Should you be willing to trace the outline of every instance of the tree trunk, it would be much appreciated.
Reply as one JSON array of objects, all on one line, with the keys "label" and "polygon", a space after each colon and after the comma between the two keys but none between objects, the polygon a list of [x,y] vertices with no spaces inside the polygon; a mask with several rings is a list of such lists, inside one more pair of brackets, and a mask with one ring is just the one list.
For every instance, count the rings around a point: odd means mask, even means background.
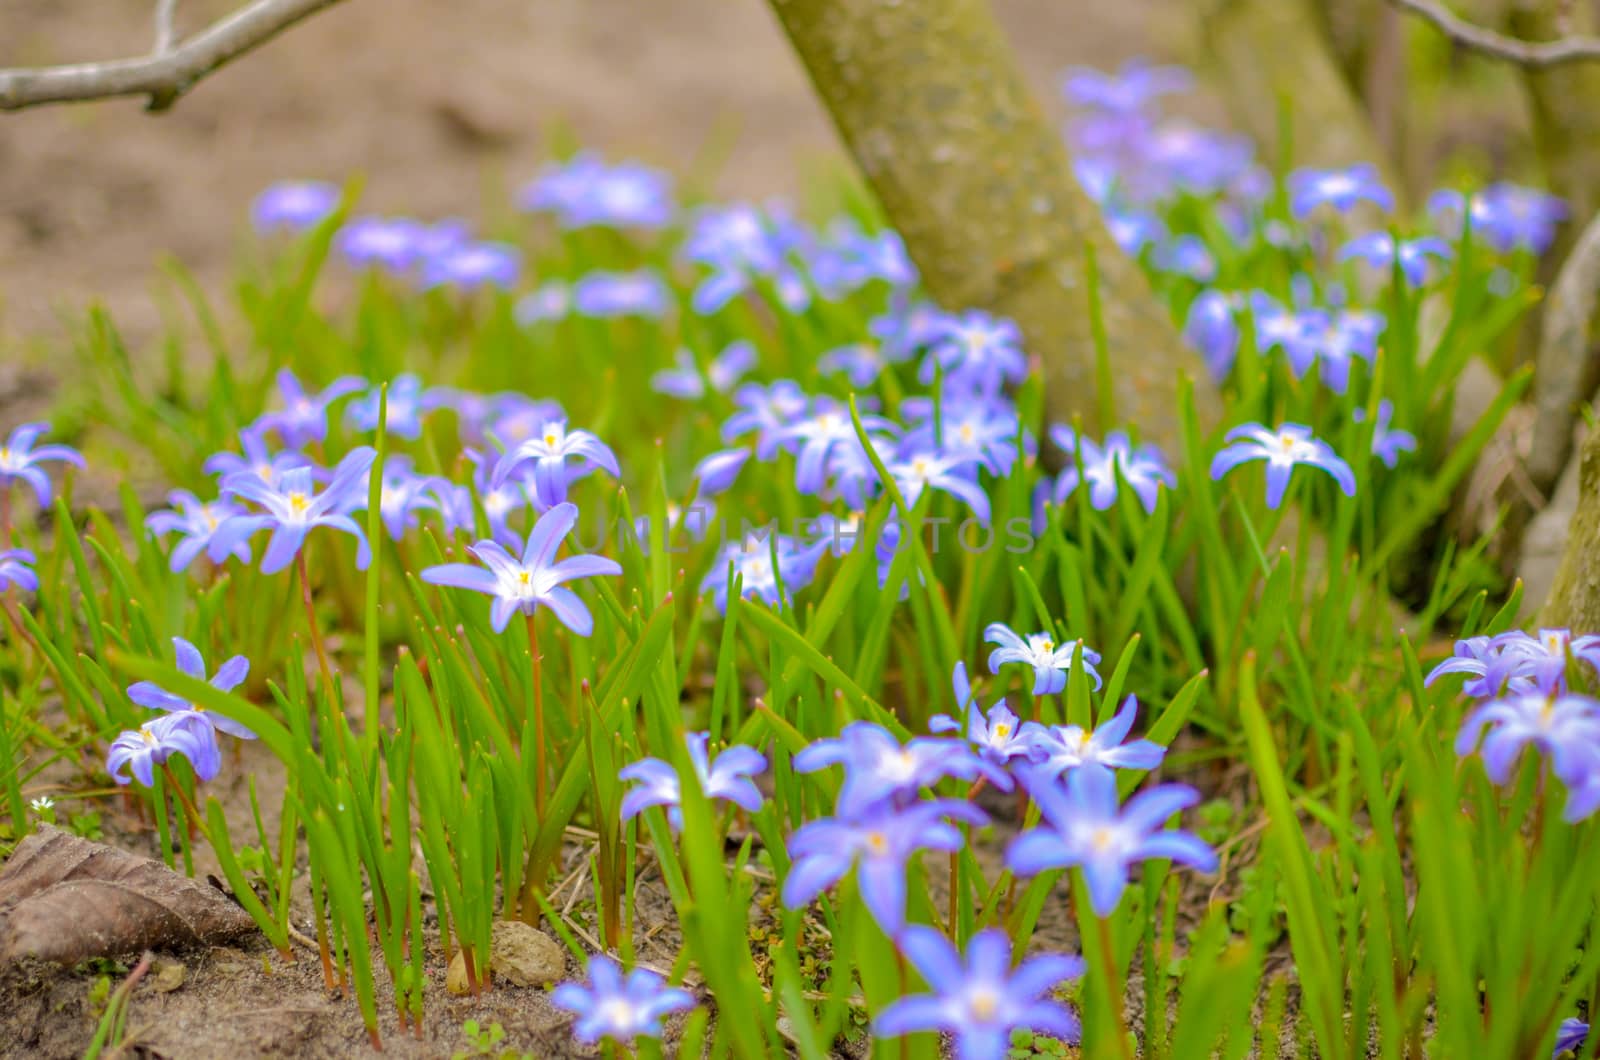
[{"label": "tree trunk", "polygon": [[1177,446],[1176,401],[1181,374],[1193,378],[1202,422],[1214,422],[1216,397],[1200,358],[1184,344],[1164,307],[1154,298],[1142,272],[1112,241],[1095,206],[1076,184],[1064,144],[1030,95],[1016,61],[985,0],[769,0],[838,129],[916,265],[928,290],[947,309],[979,307],[1014,320],[1045,369],[1048,412],[1057,422],[1081,415],[1086,427],[1106,429],[1117,425],[1097,423],[1096,360],[1086,279],[1089,247],[1098,266],[1101,305],[1111,358],[1117,417],[1159,443]]},{"label": "tree trunk", "polygon": [[[1287,150],[1292,164],[1328,167],[1364,162],[1375,164],[1387,175],[1392,167],[1369,123],[1367,115],[1331,53],[1323,21],[1314,16],[1305,0],[1211,0],[1197,15],[1204,49],[1219,83],[1226,86],[1226,99],[1236,122],[1269,152]],[[1403,190],[1391,179],[1387,182],[1399,193]]]},{"label": "tree trunk", "polygon": [[1590,431],[1581,448],[1577,507],[1568,528],[1565,550],[1549,596],[1539,616],[1539,625],[1543,627],[1566,627],[1578,633],[1600,632],[1600,431]]},{"label": "tree trunk", "polygon": [[[1600,207],[1600,64],[1578,63],[1538,70],[1525,70],[1524,77],[1528,92],[1536,147],[1552,191],[1565,199],[1574,219],[1591,218]],[[1554,5],[1512,4],[1507,20],[1514,35],[1534,41],[1594,32],[1598,24],[1588,4],[1572,4],[1565,23],[1558,24]],[[1569,226],[1562,241],[1554,249],[1553,260],[1562,261],[1576,230]]]}]

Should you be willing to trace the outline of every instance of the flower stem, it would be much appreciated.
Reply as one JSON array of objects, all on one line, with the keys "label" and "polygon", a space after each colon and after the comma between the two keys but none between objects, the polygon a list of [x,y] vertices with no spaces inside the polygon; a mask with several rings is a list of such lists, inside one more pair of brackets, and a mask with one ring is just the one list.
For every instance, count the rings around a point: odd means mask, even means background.
[{"label": "flower stem", "polygon": [[1112,1018],[1118,1053],[1125,1060],[1134,1060],[1133,1053],[1130,1049],[1123,1017],[1124,993],[1120,977],[1117,970],[1114,949],[1108,920],[1103,917],[1095,917],[1098,927],[1100,957],[1107,1005]]},{"label": "flower stem", "polygon": [[532,669],[535,772],[535,801],[536,809],[542,825],[545,815],[546,799],[546,770],[545,753],[546,735],[543,706],[541,657],[538,642],[535,612],[530,612],[525,615]]},{"label": "flower stem", "polygon": [[333,695],[333,681],[330,667],[316,617],[307,567],[306,553],[303,545],[296,558],[298,576],[301,584],[302,598],[306,616],[309,634],[319,663],[320,671],[325,687],[329,695]]}]

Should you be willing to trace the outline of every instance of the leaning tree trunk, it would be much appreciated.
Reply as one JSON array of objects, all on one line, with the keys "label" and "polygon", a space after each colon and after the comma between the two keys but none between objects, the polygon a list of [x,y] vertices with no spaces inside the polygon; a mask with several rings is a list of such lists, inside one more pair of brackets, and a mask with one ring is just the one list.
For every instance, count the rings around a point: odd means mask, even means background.
[{"label": "leaning tree trunk", "polygon": [[984,0],[769,0],[841,134],[916,265],[929,292],[948,309],[979,307],[1015,320],[1045,367],[1048,411],[1057,421],[1080,415],[1087,427],[1110,428],[1097,422],[1096,359],[1086,275],[1091,251],[1096,264],[1118,416],[1160,443],[1177,443],[1176,401],[1181,374],[1193,378],[1203,420],[1214,418],[1216,396],[1198,356],[1185,345],[1139,269],[1112,241],[1095,206],[1075,183],[1065,146],[1030,95],[1010,48]]}]

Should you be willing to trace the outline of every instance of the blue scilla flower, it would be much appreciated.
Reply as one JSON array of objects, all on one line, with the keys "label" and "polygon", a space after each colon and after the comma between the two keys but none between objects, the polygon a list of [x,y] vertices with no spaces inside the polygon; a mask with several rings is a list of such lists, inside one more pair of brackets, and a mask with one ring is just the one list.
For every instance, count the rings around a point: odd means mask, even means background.
[{"label": "blue scilla flower", "polygon": [[894,480],[907,506],[914,508],[926,490],[933,489],[948,493],[966,504],[980,523],[987,525],[990,520],[991,509],[988,495],[978,483],[978,469],[982,466],[979,458],[971,455],[943,454],[913,448],[886,464],[886,469]]},{"label": "blue scilla flower", "polygon": [[1187,277],[1201,283],[1208,283],[1215,279],[1217,268],[1216,259],[1202,239],[1192,234],[1184,234],[1159,244],[1151,256],[1151,263],[1157,270]]},{"label": "blue scilla flower", "polygon": [[1464,757],[1478,751],[1489,779],[1497,785],[1507,784],[1520,753],[1530,746],[1546,756],[1551,771],[1577,798],[1570,796],[1563,815],[1569,822],[1590,815],[1600,803],[1600,785],[1593,783],[1600,770],[1600,700],[1569,693],[1535,692],[1513,695],[1479,705],[1465,716],[1455,744],[1457,754]]},{"label": "blue scilla flower", "polygon": [[1050,496],[1052,503],[1060,504],[1073,493],[1081,482],[1088,482],[1091,507],[1101,511],[1109,509],[1115,502],[1119,487],[1119,478],[1132,490],[1146,512],[1154,513],[1161,486],[1172,490],[1176,485],[1176,477],[1156,447],[1148,444],[1134,446],[1125,432],[1114,431],[1107,434],[1103,445],[1081,435],[1068,426],[1054,425],[1050,432],[1051,440],[1072,458],[1055,480]]},{"label": "blue scilla flower", "polygon": [[1138,256],[1145,248],[1158,244],[1167,238],[1167,229],[1160,219],[1149,213],[1125,208],[1113,208],[1104,214],[1103,219],[1112,239],[1123,252],[1132,256]]},{"label": "blue scilla flower", "polygon": [[[510,519],[528,507],[534,499],[534,487],[529,477],[514,475],[497,485],[493,484],[493,468],[498,458],[475,449],[466,449],[463,453],[474,466],[473,485],[487,519],[493,539],[507,543],[514,536],[520,550],[520,538],[514,535],[508,536]],[[451,492],[452,503],[445,505],[444,509],[450,529],[469,528],[475,524],[471,491],[462,490],[460,494]]]},{"label": "blue scilla flower", "polygon": [[1355,496],[1356,482],[1350,467],[1324,442],[1312,435],[1309,427],[1290,423],[1273,430],[1260,424],[1250,423],[1237,426],[1228,432],[1226,439],[1232,443],[1220,451],[1213,460],[1210,473],[1213,480],[1219,480],[1233,469],[1247,462],[1261,460],[1266,462],[1266,504],[1275,510],[1281,504],[1294,468],[1300,465],[1316,467],[1331,475],[1346,496]]},{"label": "blue scilla flower", "polygon": [[566,415],[559,403],[545,399],[534,399],[521,394],[508,393],[494,396],[479,442],[485,444],[492,442],[499,448],[511,448],[530,440],[545,437],[550,423],[566,423]]},{"label": "blue scilla flower", "polygon": [[169,560],[170,569],[175,572],[183,571],[203,552],[213,564],[221,564],[230,554],[246,564],[251,561],[251,549],[245,540],[222,541],[230,547],[223,549],[218,547],[217,532],[229,519],[246,514],[243,508],[226,500],[203,502],[190,491],[174,490],[167,495],[171,509],[151,513],[146,520],[146,529],[156,535],[176,533],[182,537],[173,548]]},{"label": "blue scilla flower", "polygon": [[[388,458],[382,470],[380,486],[380,519],[392,540],[401,540],[408,530],[416,527],[421,512],[442,510],[441,487],[449,484],[431,476],[421,476],[414,471],[412,460],[408,455],[400,454]],[[355,494],[350,507],[351,512],[366,511],[370,494],[370,471],[367,480]]]},{"label": "blue scilla flower", "polygon": [[[686,733],[689,756],[702,791],[707,798],[728,801],[751,813],[758,812],[764,799],[750,778],[766,769],[766,759],[752,748],[744,745],[732,745],[721,751],[712,762],[708,754],[708,733]],[[647,757],[623,768],[618,775],[621,780],[638,782],[624,797],[619,811],[625,821],[651,806],[665,806],[672,829],[680,830],[682,825],[680,776],[670,762]]]},{"label": "blue scilla flower", "polygon": [[902,440],[907,449],[939,452],[949,456],[970,457],[979,460],[988,471],[1002,478],[1009,475],[1019,455],[1030,458],[1036,455],[1037,444],[1032,434],[1022,427],[1014,405],[1003,393],[991,394],[947,387],[937,405],[930,397],[910,397],[901,402],[899,411],[913,427]]},{"label": "blue scilla flower", "polygon": [[1300,169],[1290,174],[1289,183],[1292,210],[1297,217],[1304,218],[1321,205],[1328,205],[1342,213],[1348,212],[1360,201],[1370,202],[1386,212],[1393,209],[1393,196],[1384,185],[1376,167],[1370,164],[1362,163],[1343,168],[1321,169]]},{"label": "blue scilla flower", "polygon": [[780,605],[780,579],[784,595],[790,596],[810,583],[825,546],[806,544],[786,535],[776,534],[769,536],[752,536],[746,541],[730,541],[724,545],[700,585],[700,593],[712,593],[718,610],[725,613],[734,578],[739,581],[741,596],[760,600],[773,608]]},{"label": "blue scilla flower", "polygon": [[221,760],[214,729],[210,721],[193,711],[179,711],[155,717],[135,730],[124,731],[109,746],[105,768],[115,783],[124,786],[135,780],[146,788],[154,786],[154,767],[164,764],[175,753],[188,760],[197,778],[203,782],[213,779],[220,770]]},{"label": "blue scilla flower", "polygon": [[782,887],[781,901],[789,909],[804,907],[855,868],[857,888],[862,901],[881,929],[894,936],[905,923],[907,862],[923,850],[954,851],[963,847],[963,835],[952,820],[981,828],[989,823],[987,816],[969,802],[948,799],[917,802],[901,809],[884,802],[851,818],[821,818],[802,825],[789,839],[788,852],[793,860]]},{"label": "blue scilla flower", "polygon": [[668,986],[659,973],[638,967],[624,978],[617,963],[605,955],[595,955],[588,962],[589,985],[570,982],[559,984],[550,994],[550,1002],[557,1007],[576,1014],[573,1037],[590,1046],[607,1038],[627,1047],[640,1037],[659,1038],[663,1031],[662,1022],[668,1014],[689,1010],[695,1006],[694,996],[682,989]]},{"label": "blue scilla flower", "polygon": [[868,320],[868,331],[881,347],[883,359],[890,363],[903,363],[926,348],[940,336],[944,328],[944,314],[931,302],[914,298],[900,290],[891,299],[888,310]]},{"label": "blue scilla flower", "polygon": [[1473,232],[1501,253],[1522,250],[1538,255],[1543,253],[1554,241],[1557,229],[1568,215],[1566,204],[1559,198],[1537,189],[1500,181],[1469,197],[1452,190],[1437,191],[1428,199],[1429,212],[1442,222],[1451,236],[1460,232],[1462,210],[1468,211]]},{"label": "blue scilla flower", "polygon": [[[1409,432],[1391,427],[1395,407],[1389,399],[1382,399],[1378,405],[1370,452],[1391,469],[1396,467],[1402,453],[1415,451],[1419,445],[1416,437]],[[1351,414],[1355,422],[1365,422],[1366,408],[1358,405]]]},{"label": "blue scilla flower", "polygon": [[1569,1018],[1562,1021],[1558,1029],[1552,1060],[1556,1060],[1563,1052],[1577,1053],[1583,1046],[1590,1028],[1589,1024],[1576,1018]]},{"label": "blue scilla flower", "polygon": [[84,459],[77,450],[62,444],[36,445],[37,440],[49,431],[49,423],[36,422],[21,425],[13,429],[6,441],[0,445],[0,488],[8,488],[19,479],[31,486],[41,507],[49,504],[53,494],[51,480],[40,465],[45,462],[63,462],[82,469],[86,466]]},{"label": "blue scilla flower", "polygon": [[335,184],[317,181],[285,181],[271,185],[256,196],[251,209],[252,222],[257,231],[264,233],[277,230],[302,231],[314,227],[331,215],[338,206],[341,191]]},{"label": "blue scilla flower", "polygon": [[832,349],[822,354],[817,361],[817,371],[826,374],[843,374],[853,389],[862,390],[871,387],[889,365],[883,349],[874,343],[860,342]]},{"label": "blue scilla flower", "polygon": [[1023,832],[1009,845],[1005,864],[1019,875],[1031,876],[1050,869],[1077,867],[1082,871],[1094,913],[1103,919],[1115,910],[1128,883],[1129,868],[1136,862],[1163,858],[1207,873],[1216,867],[1216,855],[1206,844],[1187,832],[1164,830],[1164,823],[1176,813],[1199,802],[1199,793],[1187,785],[1171,784],[1148,788],[1119,807],[1117,782],[1112,771],[1096,765],[1069,771],[1064,785],[1039,785],[1030,792],[1041,810],[1046,826]]},{"label": "blue scilla flower", "polygon": [[252,476],[267,485],[275,485],[291,470],[311,467],[311,460],[299,452],[289,449],[274,452],[267,443],[259,420],[257,424],[242,430],[239,435],[242,454],[226,451],[213,454],[202,465],[206,473],[220,476],[224,479],[242,475]]},{"label": "blue scilla flower", "polygon": [[755,365],[757,358],[756,350],[748,341],[741,340],[731,343],[706,366],[703,373],[691,350],[680,348],[675,355],[674,367],[656,373],[651,380],[651,386],[656,392],[687,400],[699,400],[709,392],[726,393]]},{"label": "blue scilla flower", "polygon": [[892,436],[880,435],[869,435],[867,441],[872,453],[855,436],[843,440],[830,451],[822,486],[817,491],[828,497],[836,496],[841,499],[853,510],[863,510],[883,485],[873,460],[874,455],[886,465],[897,459],[901,446]]},{"label": "blue scilla flower", "polygon": [[1479,635],[1456,641],[1452,655],[1431,670],[1424,681],[1424,686],[1430,686],[1441,677],[1458,673],[1468,675],[1462,686],[1463,693],[1478,699],[1496,698],[1503,692],[1531,693],[1537,688],[1532,678],[1517,674],[1523,659],[1513,653],[1507,653],[1495,637]]},{"label": "blue scilla flower", "polygon": [[0,550],[0,593],[14,586],[30,592],[38,591],[39,583],[34,567],[37,561],[33,551],[18,548]]},{"label": "blue scilla flower", "polygon": [[1343,395],[1348,389],[1351,368],[1356,358],[1371,363],[1376,357],[1379,338],[1386,325],[1382,315],[1369,311],[1308,309],[1298,314],[1298,336],[1283,345],[1296,376],[1302,376],[1315,362],[1323,383],[1335,393]]},{"label": "blue scilla flower", "polygon": [[581,553],[558,561],[554,558],[579,517],[576,505],[562,502],[540,517],[529,536],[519,559],[495,541],[480,541],[468,549],[484,566],[454,563],[425,568],[420,577],[428,584],[463,588],[492,596],[491,624],[496,632],[503,632],[516,612],[532,616],[541,607],[549,609],[564,626],[581,637],[591,635],[594,621],[586,605],[565,583],[582,578],[623,573],[620,565],[609,558]]},{"label": "blue scilla flower", "polygon": [[[205,710],[203,705],[191,702],[148,681],[141,681],[127,687],[127,694],[134,703],[147,708],[172,713],[191,712],[213,729],[242,739],[253,740],[257,735],[237,721]],[[219,691],[230,692],[246,679],[249,669],[249,660],[238,654],[225,661],[208,680],[203,656],[192,643],[180,637],[173,637],[177,668],[186,675],[200,681],[206,681]]]},{"label": "blue scilla flower", "polygon": [[[385,432],[390,436],[414,440],[421,437],[423,416],[430,406],[420,378],[412,373],[403,373],[389,382],[387,391]],[[379,425],[380,405],[383,400],[380,387],[373,384],[367,392],[349,403],[345,410],[345,419],[353,429],[363,432],[376,431]]]},{"label": "blue scilla flower", "polygon": [[713,452],[698,462],[692,473],[697,497],[710,497],[724,492],[731,487],[751,455],[749,449],[737,448]]},{"label": "blue scilla flower", "polygon": [[526,210],[553,213],[563,228],[604,227],[654,229],[670,224],[676,212],[670,178],[661,171],[636,163],[626,162],[609,165],[592,153],[581,153],[565,163],[548,166],[519,193],[519,205]]},{"label": "blue scilla flower", "polygon": [[354,376],[340,377],[318,392],[307,391],[291,371],[286,368],[279,371],[276,381],[283,408],[265,413],[255,421],[252,432],[258,436],[268,432],[276,433],[284,445],[292,449],[325,439],[328,431],[328,411],[333,402],[367,388],[366,380]]},{"label": "blue scilla flower", "polygon": [[489,241],[463,241],[423,255],[421,281],[424,287],[451,287],[463,291],[472,291],[487,288],[509,290],[515,287],[521,274],[522,258],[520,250],[511,244]]},{"label": "blue scilla flower", "polygon": [[1129,694],[1115,715],[1097,728],[1089,730],[1077,725],[1045,725],[1031,721],[1024,724],[1021,739],[1030,751],[1031,766],[1024,777],[1030,789],[1044,783],[1056,783],[1060,777],[1080,767],[1093,766],[1109,769],[1154,770],[1165,757],[1166,748],[1147,739],[1126,740],[1137,715],[1137,699]]},{"label": "blue scilla flower", "polygon": [[[1023,727],[1016,714],[1009,709],[1003,698],[996,701],[986,714],[971,690],[964,661],[958,662],[953,673],[952,682],[957,704],[957,718],[965,711],[965,737],[972,749],[989,768],[983,774],[1002,791],[1010,791],[1015,786],[1009,771],[1017,759],[1030,760],[1034,753],[1032,743],[1024,734]],[[929,731],[939,734],[961,732],[962,724],[950,715],[938,714],[929,719]]]},{"label": "blue scilla flower", "polygon": [[984,629],[984,642],[998,645],[987,660],[992,674],[999,674],[1001,666],[1010,663],[1021,663],[1033,669],[1035,676],[1033,695],[1057,694],[1066,687],[1068,672],[1074,664],[1074,657],[1078,648],[1082,646],[1082,663],[1095,688],[1100,688],[1101,679],[1095,668],[1102,659],[1099,653],[1083,646],[1081,639],[1058,644],[1049,632],[1036,633],[1023,637],[1002,623],[992,623]]},{"label": "blue scilla flower", "polygon": [[672,305],[671,291],[658,272],[647,268],[629,272],[592,272],[580,278],[572,287],[572,305],[580,315],[598,318],[633,316],[660,318],[668,314]]},{"label": "blue scilla flower", "polygon": [[947,382],[973,387],[986,392],[998,391],[1005,383],[1019,383],[1026,377],[1028,370],[1027,359],[1021,348],[1022,335],[1014,322],[974,309],[958,314],[943,314],[939,331],[931,343],[920,368],[919,379],[926,384],[934,380],[936,367]]},{"label": "blue scilla flower", "polygon": [[496,464],[491,480],[498,486],[525,467],[530,466],[538,500],[542,505],[558,504],[566,499],[570,483],[599,467],[615,478],[621,474],[615,453],[593,433],[583,430],[568,430],[564,419],[546,420],[536,435],[524,440],[502,456]]},{"label": "blue scilla flower", "polygon": [[1048,997],[1055,984],[1082,976],[1085,967],[1081,958],[1059,954],[1040,954],[1013,966],[1011,940],[999,928],[988,928],[970,937],[964,956],[935,928],[911,924],[896,940],[896,945],[934,993],[904,996],[891,1003],[875,1020],[871,1029],[876,1037],[894,1037],[919,1031],[948,1031],[955,1039],[955,1056],[963,1060],[1001,1060],[1008,1055],[1013,1031],[1026,1028],[1074,1044],[1080,1039],[1080,1023],[1070,1008]]},{"label": "blue scilla flower", "polygon": [[249,471],[227,475],[221,484],[225,493],[259,506],[263,512],[236,516],[226,521],[213,536],[213,547],[227,553],[261,529],[273,531],[259,569],[268,575],[282,570],[298,556],[310,531],[321,525],[353,535],[358,541],[357,567],[364,570],[370,560],[370,550],[363,531],[347,513],[359,502],[359,495],[376,454],[371,447],[357,447],[339,462],[325,491],[316,494],[312,468],[302,467],[284,472],[275,484],[266,483]]},{"label": "blue scilla flower", "polygon": [[842,818],[861,815],[886,802],[904,806],[914,800],[920,791],[948,777],[971,781],[982,771],[979,761],[961,741],[919,737],[902,745],[886,728],[871,722],[853,722],[845,726],[838,737],[818,740],[795,755],[792,764],[797,773],[812,773],[838,764],[844,768],[844,780],[838,798],[837,811]]},{"label": "blue scilla flower", "polygon": [[752,432],[756,433],[756,458],[761,461],[771,460],[781,448],[793,419],[805,411],[810,401],[793,380],[779,380],[769,385],[750,383],[740,386],[733,396],[736,409],[724,422],[721,428],[722,439],[728,443]]},{"label": "blue scilla flower", "polygon": [[1156,66],[1135,58],[1126,63],[1118,73],[1112,74],[1088,67],[1074,67],[1066,73],[1061,90],[1068,102],[1076,106],[1112,113],[1140,113],[1149,110],[1153,102],[1163,95],[1188,92],[1194,80],[1187,70],[1176,66]]},{"label": "blue scilla flower", "polygon": [[[828,397],[818,397],[812,401],[809,409],[805,414],[794,417],[789,424],[778,431],[778,439],[796,453],[796,489],[803,494],[821,493],[827,485],[830,458],[841,448],[859,444],[849,408]],[[863,429],[869,433],[897,434],[897,426],[883,417],[867,414],[861,417]]]},{"label": "blue scilla flower", "polygon": [[544,283],[519,298],[512,313],[517,322],[526,328],[540,323],[564,319],[573,309],[572,287],[564,281],[552,280]]},{"label": "blue scilla flower", "polygon": [[1445,241],[1436,237],[1423,237],[1398,242],[1390,232],[1380,230],[1367,233],[1346,243],[1339,255],[1340,260],[1360,260],[1374,268],[1386,270],[1397,264],[1407,283],[1413,287],[1421,287],[1425,282],[1430,258],[1447,262],[1452,256],[1451,248]]},{"label": "blue scilla flower", "polygon": [[1570,630],[1563,628],[1540,628],[1534,636],[1522,631],[1510,631],[1494,637],[1494,645],[1511,665],[1512,677],[1528,679],[1539,690],[1558,692],[1567,691],[1567,672],[1571,661],[1582,661],[1594,670],[1600,670],[1600,635],[1590,634],[1574,637]]},{"label": "blue scilla flower", "polygon": [[422,252],[421,244],[427,227],[412,219],[364,216],[351,219],[341,228],[336,239],[336,248],[348,263],[359,268],[376,267],[397,275],[406,273],[418,262]]}]

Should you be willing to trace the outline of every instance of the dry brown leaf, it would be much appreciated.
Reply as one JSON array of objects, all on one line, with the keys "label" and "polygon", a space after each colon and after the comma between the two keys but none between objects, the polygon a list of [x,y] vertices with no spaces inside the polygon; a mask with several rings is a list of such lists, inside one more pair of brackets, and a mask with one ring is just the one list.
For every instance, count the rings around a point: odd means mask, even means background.
[{"label": "dry brown leaf", "polygon": [[0,871],[0,962],[32,957],[63,963],[153,949],[172,950],[228,941],[256,930],[251,917],[221,892],[169,870],[162,863],[80,838],[50,826],[44,826],[21,843]]}]

